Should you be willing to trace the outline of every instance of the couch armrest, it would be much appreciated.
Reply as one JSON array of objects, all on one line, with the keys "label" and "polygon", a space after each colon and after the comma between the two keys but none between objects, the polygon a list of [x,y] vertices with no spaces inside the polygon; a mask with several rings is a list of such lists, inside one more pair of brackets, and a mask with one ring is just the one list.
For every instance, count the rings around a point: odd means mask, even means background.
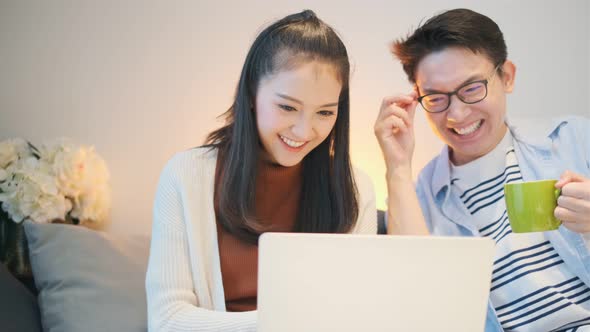
[{"label": "couch armrest", "polygon": [[9,272],[3,264],[0,264],[0,322],[3,332],[37,332],[42,331],[42,328],[39,309],[35,295]]}]

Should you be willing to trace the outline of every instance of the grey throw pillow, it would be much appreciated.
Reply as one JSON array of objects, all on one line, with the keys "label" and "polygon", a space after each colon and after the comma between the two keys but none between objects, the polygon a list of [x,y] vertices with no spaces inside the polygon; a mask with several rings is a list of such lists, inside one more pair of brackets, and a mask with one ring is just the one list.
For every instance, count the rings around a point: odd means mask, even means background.
[{"label": "grey throw pillow", "polygon": [[54,332],[147,331],[147,309],[144,283],[149,253],[149,238],[138,236],[119,236],[91,230],[80,226],[57,224],[41,224],[25,222],[25,230],[29,246],[31,264],[36,285],[39,292],[38,299],[44,330]]}]

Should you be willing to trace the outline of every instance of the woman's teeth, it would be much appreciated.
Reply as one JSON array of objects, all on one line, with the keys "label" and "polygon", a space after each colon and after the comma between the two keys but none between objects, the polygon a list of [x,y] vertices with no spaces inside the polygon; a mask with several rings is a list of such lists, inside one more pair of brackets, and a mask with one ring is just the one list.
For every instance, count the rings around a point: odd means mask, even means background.
[{"label": "woman's teeth", "polygon": [[452,128],[454,132],[455,132],[460,135],[468,135],[476,131],[481,126],[482,122],[482,120],[479,120],[471,125],[463,128]]},{"label": "woman's teeth", "polygon": [[283,136],[279,135],[282,141],[286,143],[289,146],[295,148],[297,148],[306,143],[304,142],[299,142],[291,140]]}]

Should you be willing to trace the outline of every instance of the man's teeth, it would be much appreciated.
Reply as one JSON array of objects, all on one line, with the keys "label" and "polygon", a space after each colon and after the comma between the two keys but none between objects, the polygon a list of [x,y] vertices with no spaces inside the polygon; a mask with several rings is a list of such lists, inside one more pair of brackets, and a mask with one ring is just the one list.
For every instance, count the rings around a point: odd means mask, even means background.
[{"label": "man's teeth", "polygon": [[471,125],[463,128],[453,128],[453,131],[460,135],[468,135],[474,132],[481,126],[482,122],[482,120],[479,120]]},{"label": "man's teeth", "polygon": [[297,148],[306,143],[304,142],[299,142],[291,140],[283,136],[280,136],[280,137],[283,141],[284,142],[289,146],[295,148]]}]

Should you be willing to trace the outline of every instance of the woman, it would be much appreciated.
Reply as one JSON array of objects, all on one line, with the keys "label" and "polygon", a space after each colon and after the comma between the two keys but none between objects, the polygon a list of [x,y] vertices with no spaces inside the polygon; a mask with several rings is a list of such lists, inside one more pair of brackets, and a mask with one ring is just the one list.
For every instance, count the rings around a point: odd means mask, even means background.
[{"label": "woman", "polygon": [[373,187],[367,176],[352,170],[349,153],[349,63],[346,48],[335,32],[310,10],[284,17],[263,30],[251,46],[242,70],[233,104],[226,113],[226,125],[208,135],[206,146],[179,153],[169,161],[162,173],[156,194],[151,252],[146,282],[150,331],[256,331],[257,265],[257,239],[262,232],[376,233],[376,213]]}]

